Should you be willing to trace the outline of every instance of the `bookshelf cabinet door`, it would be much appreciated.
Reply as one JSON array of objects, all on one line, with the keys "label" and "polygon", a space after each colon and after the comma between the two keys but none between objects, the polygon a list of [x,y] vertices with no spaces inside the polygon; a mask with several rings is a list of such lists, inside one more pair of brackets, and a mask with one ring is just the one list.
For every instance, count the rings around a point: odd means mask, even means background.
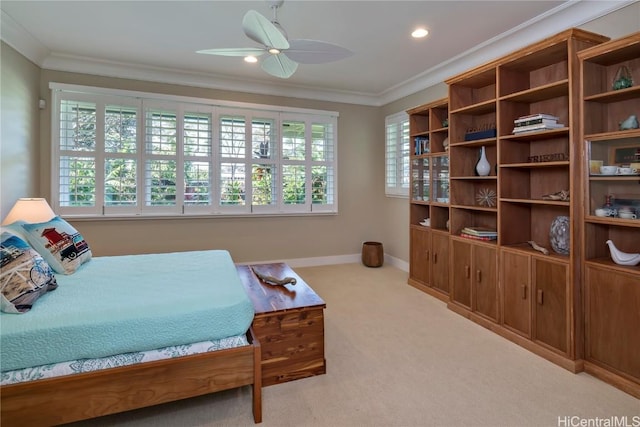
[{"label": "bookshelf cabinet door", "polygon": [[530,262],[531,258],[529,255],[503,250],[501,254],[501,282],[503,285],[503,310],[502,317],[504,326],[528,338],[531,338],[531,298],[532,294],[531,283]]},{"label": "bookshelf cabinet door", "polygon": [[427,230],[411,228],[410,233],[411,256],[410,269],[410,275],[413,280],[425,285],[429,285],[430,279],[430,260],[431,233]]},{"label": "bookshelf cabinet door", "polygon": [[471,286],[472,280],[471,275],[472,269],[471,244],[469,243],[454,239],[451,243],[452,254],[451,261],[451,268],[452,282],[451,297],[454,302],[470,310],[471,310]]},{"label": "bookshelf cabinet door", "polygon": [[446,294],[449,294],[449,236],[441,234],[433,233],[431,245],[432,245],[432,286],[442,291]]},{"label": "bookshelf cabinet door", "polygon": [[618,272],[599,266],[588,266],[586,270],[586,309],[587,313],[586,332],[586,359],[609,369],[622,376],[632,380],[640,378],[640,310],[640,277],[636,274],[624,272]]},{"label": "bookshelf cabinet door", "polygon": [[493,247],[483,246],[474,244],[472,257],[473,265],[472,275],[473,281],[474,310],[494,321],[498,321],[498,305],[497,282],[497,250]]},{"label": "bookshelf cabinet door", "polygon": [[533,258],[533,278],[535,285],[535,339],[564,353],[568,352],[567,287],[569,273],[567,264]]}]

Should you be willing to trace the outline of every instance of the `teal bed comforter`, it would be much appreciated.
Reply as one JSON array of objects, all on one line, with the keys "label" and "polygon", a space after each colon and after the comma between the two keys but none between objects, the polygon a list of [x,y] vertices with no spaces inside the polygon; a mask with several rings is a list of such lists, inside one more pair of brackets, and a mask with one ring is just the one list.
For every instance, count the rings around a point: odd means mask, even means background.
[{"label": "teal bed comforter", "polygon": [[29,313],[18,315],[2,313],[0,319],[0,370],[5,371],[77,359],[103,357],[121,353],[149,350],[169,346],[223,338],[242,334],[248,330],[254,315],[253,307],[241,283],[229,252],[221,250],[211,250],[160,254],[101,257],[95,257],[72,275],[57,275],[58,289],[43,296]]}]

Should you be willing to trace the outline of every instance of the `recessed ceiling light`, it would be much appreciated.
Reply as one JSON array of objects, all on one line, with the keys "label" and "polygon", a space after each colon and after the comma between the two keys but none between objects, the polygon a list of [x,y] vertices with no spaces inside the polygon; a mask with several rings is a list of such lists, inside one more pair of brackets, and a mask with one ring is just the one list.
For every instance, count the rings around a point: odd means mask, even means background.
[{"label": "recessed ceiling light", "polygon": [[256,63],[258,61],[256,57],[254,56],[246,56],[244,59],[245,62],[252,63]]},{"label": "recessed ceiling light", "polygon": [[428,30],[427,30],[423,28],[418,28],[412,32],[411,35],[412,37],[417,38],[421,38],[425,37],[429,34]]}]

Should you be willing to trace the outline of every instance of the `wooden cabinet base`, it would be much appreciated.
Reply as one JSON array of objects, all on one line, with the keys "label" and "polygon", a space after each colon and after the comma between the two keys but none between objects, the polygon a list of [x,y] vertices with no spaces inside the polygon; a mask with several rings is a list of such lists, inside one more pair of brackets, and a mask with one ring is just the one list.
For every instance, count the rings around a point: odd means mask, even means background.
[{"label": "wooden cabinet base", "polygon": [[[261,346],[262,385],[268,386],[326,373],[326,361],[324,355],[324,314],[325,303],[299,276],[284,263],[273,263],[249,266],[245,265],[238,265],[237,270],[254,306],[255,312],[252,329]],[[278,286],[262,282],[251,269],[255,269],[262,275],[276,278],[291,277],[296,279],[295,285]]]},{"label": "wooden cabinet base", "polygon": [[437,288],[430,287],[411,278],[408,279],[408,284],[413,287],[426,293],[446,303],[450,300],[449,294]]},{"label": "wooden cabinet base", "polygon": [[584,368],[584,362],[582,359],[574,360],[568,357],[544,344],[532,341],[490,320],[486,317],[475,312],[469,310],[454,302],[449,302],[447,307],[454,312],[482,326],[543,358],[573,373],[583,372]]},{"label": "wooden cabinet base", "polygon": [[617,375],[610,370],[601,367],[596,364],[586,361],[584,363],[584,371],[594,376],[603,381],[608,383],[617,388],[639,399],[640,399],[640,383],[627,379],[620,375]]}]

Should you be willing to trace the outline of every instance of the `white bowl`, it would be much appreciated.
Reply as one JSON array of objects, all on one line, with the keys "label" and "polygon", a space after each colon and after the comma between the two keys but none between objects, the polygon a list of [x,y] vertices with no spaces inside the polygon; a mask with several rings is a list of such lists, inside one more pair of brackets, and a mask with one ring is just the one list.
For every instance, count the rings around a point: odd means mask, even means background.
[{"label": "white bowl", "polygon": [[610,166],[601,166],[600,169],[600,173],[604,175],[615,175],[617,171],[617,166],[613,166],[609,165]]}]

